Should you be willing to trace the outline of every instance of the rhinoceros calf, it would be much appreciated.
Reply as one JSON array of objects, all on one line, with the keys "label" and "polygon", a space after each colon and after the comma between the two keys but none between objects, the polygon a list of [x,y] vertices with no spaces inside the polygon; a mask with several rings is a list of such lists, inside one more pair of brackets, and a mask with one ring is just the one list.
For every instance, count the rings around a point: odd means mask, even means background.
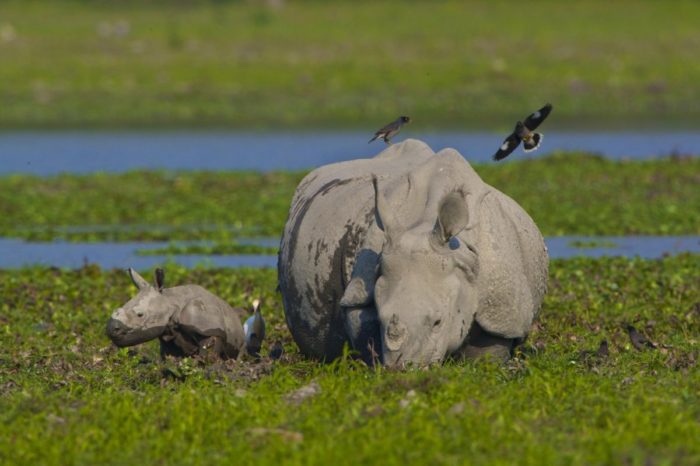
[{"label": "rhinoceros calf", "polygon": [[513,347],[525,339],[538,312],[546,289],[548,258],[543,239],[532,219],[512,199],[483,182],[467,161],[456,151],[448,148],[435,154],[425,143],[411,139],[390,147],[372,159],[360,159],[323,166],[309,173],[296,189],[281,242],[278,264],[279,283],[288,327],[304,355],[329,361],[339,356],[346,341],[370,362],[376,357],[386,365],[425,364],[441,361],[450,356],[474,357],[487,353],[507,358]]},{"label": "rhinoceros calf", "polygon": [[119,347],[133,346],[159,337],[161,348],[161,355],[188,356],[199,354],[212,354],[224,359],[237,358],[245,348],[245,337],[241,319],[244,313],[243,309],[234,309],[221,299],[198,285],[186,285],[163,289],[164,276],[161,269],[157,269],[155,286],[151,285],[133,269],[129,269],[129,275],[139,291],[137,295],[113,313],[107,325],[107,335]]}]

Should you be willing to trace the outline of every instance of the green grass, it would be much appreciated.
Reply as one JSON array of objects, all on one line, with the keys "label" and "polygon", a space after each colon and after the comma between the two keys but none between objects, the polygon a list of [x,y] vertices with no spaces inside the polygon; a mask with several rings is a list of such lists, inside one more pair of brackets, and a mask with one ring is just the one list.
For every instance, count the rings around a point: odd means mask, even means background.
[{"label": "green grass", "polygon": [[[235,305],[244,305],[261,292],[271,340],[281,339],[287,352],[277,363],[247,361],[205,366],[194,360],[160,362],[155,341],[130,350],[112,348],[103,331],[110,312],[135,293],[125,273],[88,266],[74,271],[40,268],[0,271],[0,461],[4,464],[402,464],[631,464],[698,464],[700,460],[700,345],[700,255],[685,255],[653,261],[617,259],[552,261],[549,288],[539,322],[518,358],[503,366],[489,363],[452,363],[422,371],[372,371],[346,358],[326,367],[299,357],[285,327],[273,270],[166,269],[169,284],[200,283]],[[659,349],[640,352],[633,350],[622,327],[629,321],[659,344]],[[577,355],[580,350],[596,348],[603,337],[610,342],[610,357],[597,364],[582,363]],[[296,406],[286,401],[291,392],[314,381],[320,386],[321,392]]]},{"label": "green grass", "polygon": [[[185,172],[132,172],[123,174],[62,175],[45,178],[22,175],[0,177],[0,235],[37,240],[60,238],[73,241],[123,240],[213,240],[223,245],[237,236],[276,236],[281,234],[294,190],[305,173]],[[545,235],[700,234],[700,158],[670,158],[653,161],[612,161],[586,154],[559,154],[537,159],[499,164],[476,164],[476,169],[485,181],[509,195],[525,208]],[[74,226],[88,226],[76,230]]]},{"label": "green grass", "polygon": [[263,2],[196,1],[192,2],[84,2],[61,0],[6,0],[0,3],[0,108],[0,127],[171,126],[298,127],[378,127],[404,113],[412,116],[419,128],[510,128],[515,120],[549,100],[556,106],[548,125],[572,127],[697,126],[700,108],[695,102],[700,89],[700,68],[698,64],[700,4],[694,1],[659,2],[628,0],[605,2],[590,0],[571,2],[534,1],[515,6],[510,2],[404,2],[397,0],[346,2],[285,2],[282,8],[265,7]]},{"label": "green grass", "polygon": [[[267,236],[281,233],[294,190],[304,174],[300,173],[190,172],[132,172],[127,174],[67,175],[45,178],[26,176],[11,176],[0,178],[0,210],[2,214],[0,236],[18,236],[38,240],[56,237],[82,241],[141,239],[165,240],[176,239],[226,239],[234,235],[256,235]],[[61,231],[61,227],[75,225],[97,225],[96,231],[71,232]]]}]

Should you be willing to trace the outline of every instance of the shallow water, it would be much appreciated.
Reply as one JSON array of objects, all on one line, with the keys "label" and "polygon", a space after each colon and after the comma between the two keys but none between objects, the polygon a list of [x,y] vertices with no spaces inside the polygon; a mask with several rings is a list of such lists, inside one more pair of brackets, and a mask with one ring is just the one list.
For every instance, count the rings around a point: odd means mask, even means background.
[{"label": "shallow water", "polygon": [[[0,268],[17,268],[30,265],[40,265],[67,268],[78,268],[87,263],[97,264],[104,268],[128,268],[147,269],[166,262],[173,262],[188,267],[200,266],[223,267],[276,267],[277,255],[197,255],[145,256],[137,255],[135,250],[164,247],[170,244],[165,242],[89,243],[49,242],[28,242],[14,239],[0,238]],[[610,256],[638,257],[651,259],[661,257],[667,254],[678,254],[684,252],[700,253],[700,236],[643,236],[621,237],[590,237],[573,236],[547,238],[546,242],[551,258],[569,258],[577,256],[595,257]],[[264,238],[251,241],[264,246],[275,246],[279,244],[279,240],[275,238]],[[601,247],[586,247],[582,248],[571,246],[577,242],[593,242],[604,245]]]},{"label": "shallow water", "polygon": [[[120,131],[0,132],[0,174],[27,173],[45,176],[60,173],[120,172],[138,169],[206,170],[252,170],[259,171],[307,169],[333,162],[374,156],[386,146],[379,141],[367,145],[370,134],[363,132],[247,132],[182,130],[178,131]],[[526,155],[519,148],[509,159],[537,157],[559,150],[592,152],[614,159],[644,159],[660,157],[674,153],[700,155],[700,132],[644,131],[622,131],[618,132],[546,132],[541,149]],[[456,149],[472,162],[489,162],[506,134],[486,132],[415,133],[407,129],[395,141],[411,137],[424,140],[436,151],[450,146]]]}]

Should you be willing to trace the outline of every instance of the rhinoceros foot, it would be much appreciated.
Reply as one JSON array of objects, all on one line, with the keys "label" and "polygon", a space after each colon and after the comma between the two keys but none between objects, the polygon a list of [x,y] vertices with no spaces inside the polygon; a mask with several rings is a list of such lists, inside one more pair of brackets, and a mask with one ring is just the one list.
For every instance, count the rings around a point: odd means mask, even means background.
[{"label": "rhinoceros foot", "polygon": [[511,358],[512,351],[518,340],[500,337],[486,332],[478,323],[474,322],[469,333],[468,339],[464,346],[459,350],[459,357],[473,360],[488,357],[498,361],[506,361]]}]

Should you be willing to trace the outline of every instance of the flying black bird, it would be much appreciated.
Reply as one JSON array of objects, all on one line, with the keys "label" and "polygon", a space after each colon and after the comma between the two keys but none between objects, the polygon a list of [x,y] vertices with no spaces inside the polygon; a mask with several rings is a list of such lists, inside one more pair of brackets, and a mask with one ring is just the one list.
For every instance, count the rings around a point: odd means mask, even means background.
[{"label": "flying black bird", "polygon": [[641,334],[631,325],[627,325],[626,329],[627,329],[632,345],[639,351],[643,351],[645,347],[655,349],[656,345]]},{"label": "flying black bird", "polygon": [[403,125],[409,123],[411,120],[411,118],[407,116],[400,116],[398,119],[388,124],[377,131],[372,139],[369,140],[369,144],[370,143],[379,138],[382,138],[386,144],[391,144],[390,139],[399,133]]},{"label": "flying black bird", "polygon": [[538,149],[544,135],[533,131],[547,118],[553,108],[551,104],[547,103],[544,107],[526,117],[524,122],[518,121],[513,132],[506,138],[493,157],[494,160],[501,160],[505,158],[515,150],[522,140],[525,153]]}]

